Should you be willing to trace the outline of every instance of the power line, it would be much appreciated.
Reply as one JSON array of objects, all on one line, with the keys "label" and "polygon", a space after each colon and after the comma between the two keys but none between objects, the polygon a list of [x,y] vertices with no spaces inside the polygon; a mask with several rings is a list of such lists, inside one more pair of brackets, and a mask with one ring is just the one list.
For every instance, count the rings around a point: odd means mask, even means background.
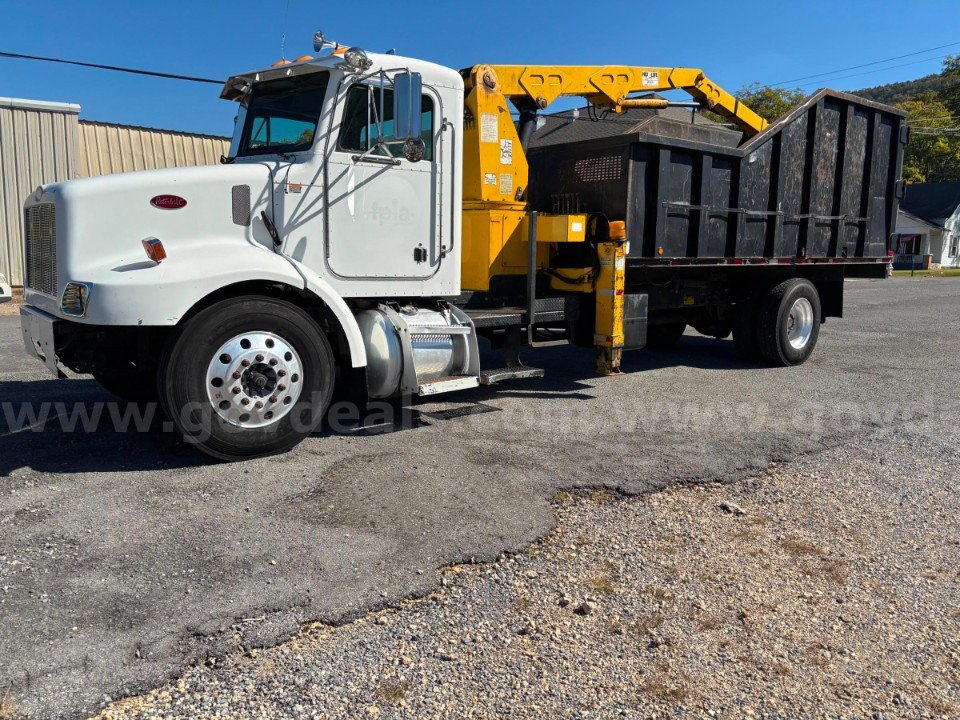
[{"label": "power line", "polygon": [[930,48],[867,63],[801,77],[779,82],[767,84],[763,87],[773,87],[825,76],[880,64],[946,48],[960,45],[960,41]]},{"label": "power line", "polygon": [[206,78],[125,67],[84,62],[80,61],[22,54],[0,51],[0,57],[5,58],[40,61],[70,65],[125,73],[139,75],[194,82],[222,85],[225,81]]},{"label": "power line", "polygon": [[889,70],[918,64],[934,60],[942,59],[950,56],[950,54],[943,55],[910,62],[888,66],[883,68],[845,75],[827,78],[797,85],[797,87],[803,87],[811,85],[816,85],[825,82],[831,82],[869,74],[872,74]]}]

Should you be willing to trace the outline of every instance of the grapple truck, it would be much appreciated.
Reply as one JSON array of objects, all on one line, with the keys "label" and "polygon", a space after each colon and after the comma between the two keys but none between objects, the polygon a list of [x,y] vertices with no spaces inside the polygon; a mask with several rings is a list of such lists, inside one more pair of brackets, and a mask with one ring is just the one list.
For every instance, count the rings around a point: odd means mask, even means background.
[{"label": "grapple truck", "polygon": [[[695,68],[476,65],[461,72],[419,60],[340,46],[316,34],[314,56],[230,77],[220,96],[239,105],[230,154],[220,165],[111,175],[41,186],[25,203],[25,302],[21,314],[25,348],[61,378],[64,368],[91,374],[109,391],[130,401],[158,400],[185,439],[216,458],[233,459],[286,451],[320,424],[337,382],[368,398],[436,394],[544,374],[519,360],[523,346],[577,344],[596,348],[598,372],[617,375],[623,350],[674,343],[688,326],[716,338],[731,336],[740,357],[787,367],[808,359],[824,318],[841,316],[844,277],[884,277],[901,186],[899,175],[907,134],[902,111],[823,89],[771,126]],[[680,89],[742,131],[738,142],[722,142],[696,124],[678,138],[638,133],[585,142],[530,148],[539,113],[561,96],[584,98],[594,114],[667,104],[649,92]],[[503,353],[496,367],[480,367],[480,337]]]}]

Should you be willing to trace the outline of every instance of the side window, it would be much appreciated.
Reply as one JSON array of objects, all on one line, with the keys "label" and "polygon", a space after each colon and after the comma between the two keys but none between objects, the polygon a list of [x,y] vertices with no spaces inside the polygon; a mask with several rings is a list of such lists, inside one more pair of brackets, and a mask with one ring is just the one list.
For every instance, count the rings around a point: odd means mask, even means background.
[{"label": "side window", "polygon": [[[348,151],[365,152],[374,147],[373,154],[384,156],[403,157],[402,143],[394,138],[393,103],[393,92],[390,88],[383,91],[383,103],[385,107],[381,107],[381,93],[379,87],[363,85],[355,85],[349,89],[346,98],[339,139],[339,149]],[[434,106],[431,98],[425,94],[421,97],[421,137],[425,146],[424,160],[430,162],[433,158],[433,146]],[[380,137],[380,128],[382,128],[384,137],[383,145],[376,147]],[[381,121],[378,128],[377,117]]]}]

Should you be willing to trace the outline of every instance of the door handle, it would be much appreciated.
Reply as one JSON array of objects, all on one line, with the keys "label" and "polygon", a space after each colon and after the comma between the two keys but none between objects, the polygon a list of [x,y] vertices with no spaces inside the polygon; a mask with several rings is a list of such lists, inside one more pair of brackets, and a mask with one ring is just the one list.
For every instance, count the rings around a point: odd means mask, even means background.
[{"label": "door handle", "polygon": [[353,155],[352,158],[353,162],[370,162],[376,164],[392,166],[399,166],[402,162],[397,158],[386,158],[375,156],[369,156]]}]

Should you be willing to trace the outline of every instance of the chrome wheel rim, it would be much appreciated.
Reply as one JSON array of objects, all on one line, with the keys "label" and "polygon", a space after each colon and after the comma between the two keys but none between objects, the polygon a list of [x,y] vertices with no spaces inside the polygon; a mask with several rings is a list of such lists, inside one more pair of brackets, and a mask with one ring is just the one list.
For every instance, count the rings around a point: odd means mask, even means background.
[{"label": "chrome wheel rim", "polygon": [[787,320],[787,339],[793,349],[802,350],[808,343],[812,334],[814,319],[812,303],[806,298],[800,297],[791,306]]},{"label": "chrome wheel rim", "polygon": [[208,396],[218,416],[230,424],[244,429],[265,427],[276,423],[291,411],[300,396],[303,384],[301,360],[293,346],[277,334],[261,331],[241,333],[223,343],[209,361],[206,379]]}]

